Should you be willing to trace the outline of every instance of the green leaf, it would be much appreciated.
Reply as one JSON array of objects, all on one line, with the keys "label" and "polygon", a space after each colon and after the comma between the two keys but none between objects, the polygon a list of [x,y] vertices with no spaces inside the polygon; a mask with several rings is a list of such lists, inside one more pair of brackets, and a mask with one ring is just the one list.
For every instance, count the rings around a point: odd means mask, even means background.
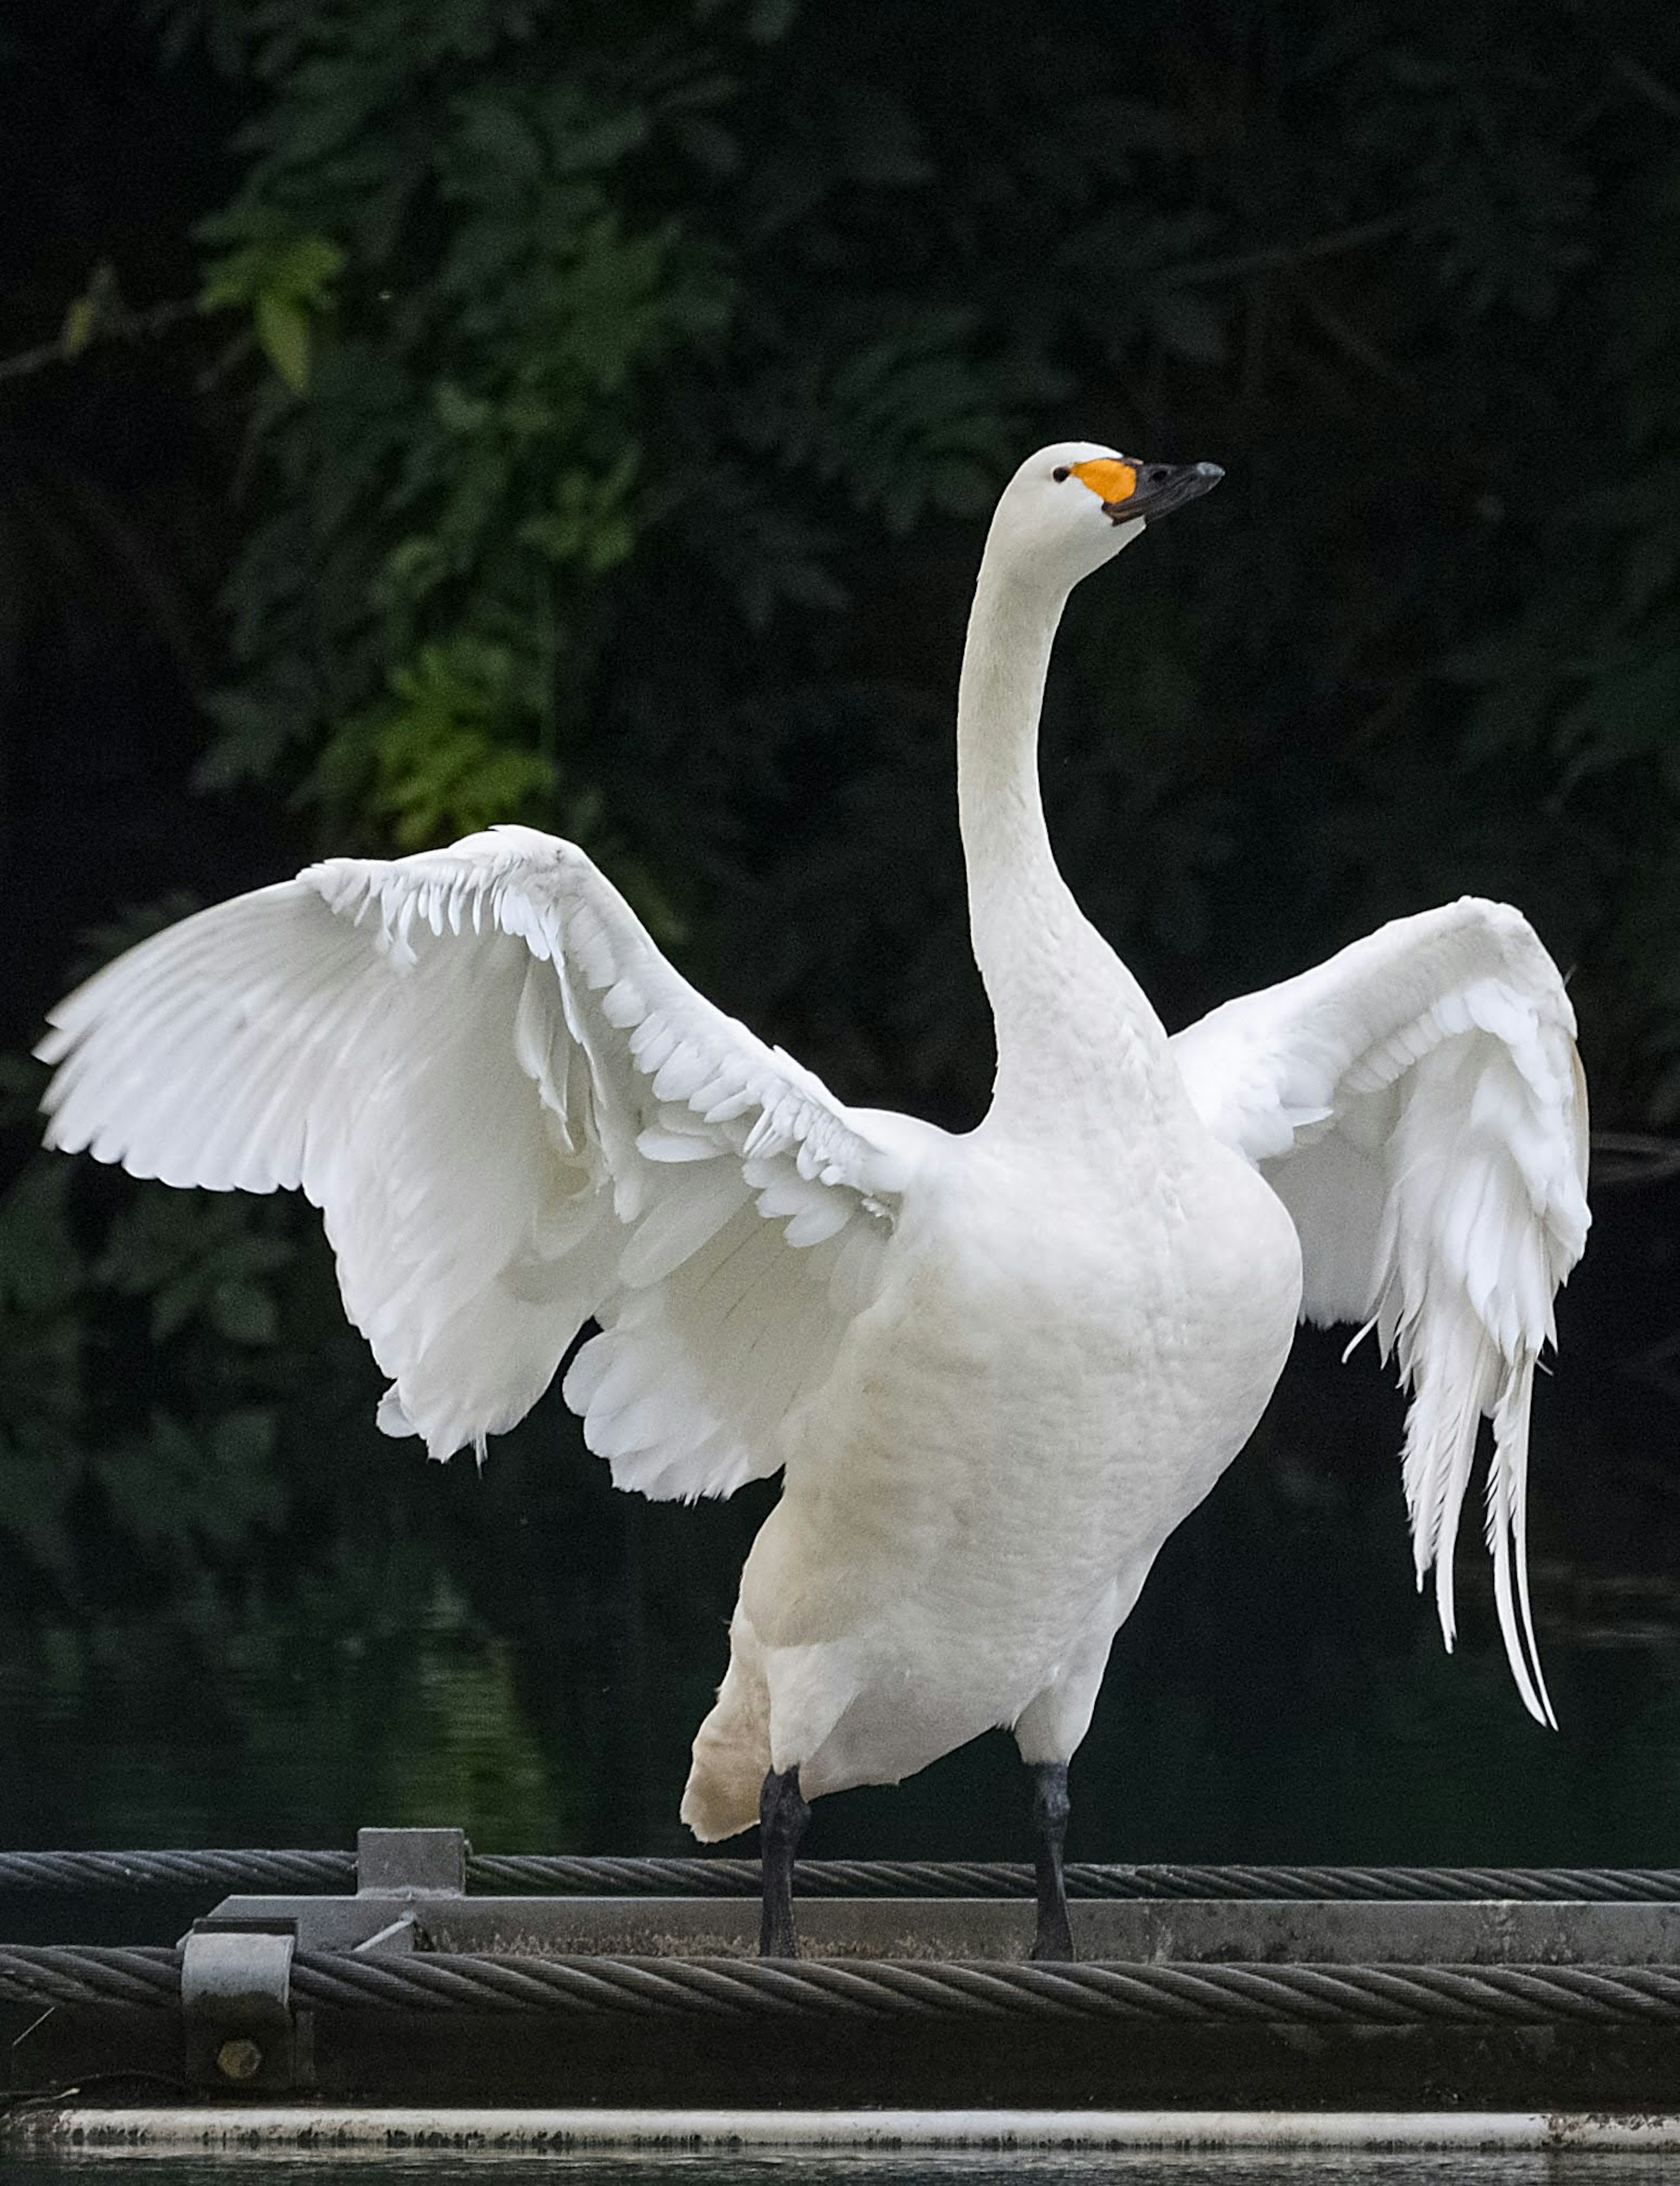
[{"label": "green leaf", "polygon": [[204,269],[199,301],[204,311],[260,305],[265,299],[317,312],[331,306],[333,286],[346,263],[342,248],[323,233],[272,233],[209,261]]},{"label": "green leaf", "polygon": [[433,405],[440,420],[450,432],[460,434],[476,434],[483,432],[492,423],[495,413],[492,404],[484,397],[472,395],[451,380],[440,380],[432,390]]},{"label": "green leaf", "polygon": [[97,305],[86,295],[75,299],[67,308],[61,328],[59,340],[61,351],[67,359],[77,356],[87,347],[98,330],[100,317]]},{"label": "green leaf", "polygon": [[509,180],[525,186],[539,181],[545,165],[543,145],[536,132],[509,104],[494,98],[476,98],[461,103],[464,121],[461,140],[468,152],[487,162]]},{"label": "green leaf", "polygon": [[311,322],[306,311],[300,305],[273,294],[262,294],[255,300],[255,326],[260,345],[277,373],[293,392],[300,395],[307,390],[310,374],[311,345]]},{"label": "green leaf", "polygon": [[595,171],[616,165],[646,141],[648,129],[647,117],[642,110],[633,108],[601,117],[582,126],[566,126],[563,122],[551,127],[550,139],[556,172],[563,175]]},{"label": "green leaf", "polygon": [[104,260],[92,271],[87,290],[68,305],[60,328],[59,349],[66,360],[78,356],[103,330],[120,325],[126,316],[126,309],[114,267]]}]

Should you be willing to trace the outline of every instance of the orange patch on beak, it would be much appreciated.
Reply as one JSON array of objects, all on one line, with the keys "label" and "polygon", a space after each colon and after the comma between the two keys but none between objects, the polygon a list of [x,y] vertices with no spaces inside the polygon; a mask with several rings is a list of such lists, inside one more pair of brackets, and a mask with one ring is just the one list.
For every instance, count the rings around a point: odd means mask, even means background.
[{"label": "orange patch on beak", "polygon": [[1071,474],[1093,491],[1106,507],[1121,503],[1131,497],[1136,489],[1136,471],[1132,466],[1117,459],[1090,459],[1071,465]]}]

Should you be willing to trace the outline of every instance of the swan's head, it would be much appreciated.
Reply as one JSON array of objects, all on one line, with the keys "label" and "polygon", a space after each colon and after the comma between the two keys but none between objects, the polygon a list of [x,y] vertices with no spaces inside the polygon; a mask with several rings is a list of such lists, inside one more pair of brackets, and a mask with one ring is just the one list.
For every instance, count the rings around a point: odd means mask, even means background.
[{"label": "swan's head", "polygon": [[1069,441],[1040,449],[1021,466],[1000,498],[988,535],[986,559],[1012,575],[1067,591],[1138,536],[1147,524],[1210,490],[1224,474],[1212,462],[1175,465],[1143,461],[1095,444]]}]

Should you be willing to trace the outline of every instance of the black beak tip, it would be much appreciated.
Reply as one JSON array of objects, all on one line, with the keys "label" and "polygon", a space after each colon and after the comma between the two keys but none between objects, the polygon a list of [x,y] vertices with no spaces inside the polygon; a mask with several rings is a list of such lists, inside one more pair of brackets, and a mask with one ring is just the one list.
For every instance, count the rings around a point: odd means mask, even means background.
[{"label": "black beak tip", "polygon": [[1165,515],[1205,494],[1222,481],[1225,474],[1222,467],[1209,461],[1177,466],[1154,465],[1140,472],[1135,493],[1123,502],[1104,503],[1104,512],[1117,524],[1136,518],[1148,519]]}]

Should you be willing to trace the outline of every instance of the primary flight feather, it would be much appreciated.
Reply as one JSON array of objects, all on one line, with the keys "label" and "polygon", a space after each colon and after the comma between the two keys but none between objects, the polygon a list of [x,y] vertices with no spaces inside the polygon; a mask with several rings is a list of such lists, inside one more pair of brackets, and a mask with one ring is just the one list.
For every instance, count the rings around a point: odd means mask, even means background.
[{"label": "primary flight feather", "polygon": [[808,1794],[897,1780],[994,1724],[1011,1728],[1038,1785],[1039,1956],[1071,1953],[1061,1873],[1067,1762],[1087,1729],[1110,1646],[1163,1542],[1244,1444],[1280,1371],[1298,1316],[1374,1326],[1411,1391],[1403,1473],[1419,1581],[1433,1567],[1443,1636],[1453,1638],[1453,1549],[1483,1417],[1494,1421],[1486,1516],[1502,1634],[1524,1705],[1548,1721],[1524,1559],[1528,1403],[1556,1292],[1585,1242],[1586,1106],[1570,1005],[1554,965],[1518,911],[1472,899],[1391,924],[1293,981],[1226,1006],[1170,1041],[1140,987],[1075,905],[1052,859],[1038,791],[1036,733],[1053,636],[1072,586],[1220,474],[1070,443],[1029,457],[1000,500],[981,567],[958,696],[958,786],[973,946],[995,1020],[998,1074],[987,1118],[967,1135],[840,1102],[809,1073],[711,1006],[666,962],[619,894],[575,845],[511,826],[395,861],[334,859],[188,920],[126,954],[52,1012],[48,1141],[180,1185],[303,1191],[323,1213],[347,1311],[390,1380],[379,1423],[443,1456],[512,1426],[545,1390],[586,1318],[600,1325],[567,1371],[563,1393],[619,1484],[660,1498],[713,1495],[781,1471],[784,1488],[746,1562],[720,1698],[698,1734],[682,1814],[704,1839],[765,1822],[765,1949],[792,1951],[789,1875]]}]

